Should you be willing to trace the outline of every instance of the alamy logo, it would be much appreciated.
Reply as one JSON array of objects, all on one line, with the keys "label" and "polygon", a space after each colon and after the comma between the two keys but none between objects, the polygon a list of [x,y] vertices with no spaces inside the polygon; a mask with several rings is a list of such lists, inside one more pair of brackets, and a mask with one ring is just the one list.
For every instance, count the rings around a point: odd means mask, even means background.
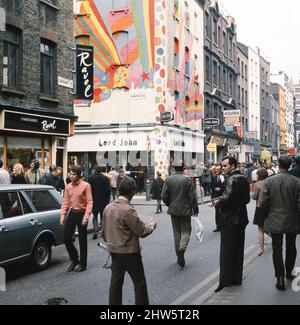
[{"label": "alamy logo", "polygon": [[2,268],[0,268],[0,292],[5,292],[6,290],[6,273],[4,269]]},{"label": "alamy logo", "polygon": [[292,284],[292,288],[294,292],[300,292],[300,267],[296,268],[295,269],[296,273],[296,277],[293,281]]}]

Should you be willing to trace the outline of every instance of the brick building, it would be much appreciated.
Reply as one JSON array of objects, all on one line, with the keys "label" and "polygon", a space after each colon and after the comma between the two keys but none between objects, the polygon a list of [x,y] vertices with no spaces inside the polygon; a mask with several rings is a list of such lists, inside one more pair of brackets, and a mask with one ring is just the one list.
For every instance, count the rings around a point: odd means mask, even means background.
[{"label": "brick building", "polygon": [[73,26],[72,1],[56,0],[0,0],[0,6],[4,14],[2,24],[3,30],[0,35],[0,158],[4,160],[6,168],[18,162],[27,166],[31,159],[38,159],[43,167],[46,168],[53,164],[67,167],[66,154],[66,138],[72,134],[74,125],[73,102],[73,75],[74,63],[72,58],[74,54],[73,48]]}]

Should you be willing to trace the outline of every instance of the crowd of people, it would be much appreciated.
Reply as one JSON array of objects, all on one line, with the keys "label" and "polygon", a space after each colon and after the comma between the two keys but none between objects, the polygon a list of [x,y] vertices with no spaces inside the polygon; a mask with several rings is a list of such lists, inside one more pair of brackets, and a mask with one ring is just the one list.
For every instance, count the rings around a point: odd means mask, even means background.
[{"label": "crowd of people", "polygon": [[[200,179],[200,185],[204,195],[210,196],[210,206],[215,208],[216,232],[221,232],[219,285],[215,293],[228,286],[241,286],[243,279],[243,265],[246,228],[249,222],[247,208],[251,196],[257,202],[253,223],[258,226],[258,235],[260,247],[259,256],[264,254],[264,240],[266,233],[272,240],[274,269],[277,280],[276,286],[277,290],[285,290],[285,279],[292,280],[296,277],[293,274],[297,254],[296,245],[296,237],[300,230],[300,156],[293,161],[288,155],[279,158],[278,165],[270,164],[241,164],[233,157],[224,157],[220,165],[206,166]],[[112,258],[112,271],[109,294],[110,305],[122,304],[122,289],[125,273],[128,272],[134,284],[136,304],[149,304],[145,274],[142,261],[139,239],[150,235],[156,228],[157,224],[152,217],[144,221],[131,204],[137,185],[136,181],[117,168],[113,168],[108,172],[106,167],[97,166],[89,177],[87,182],[83,181],[83,169],[79,166],[75,166],[70,169],[66,187],[63,180],[61,167],[53,166],[48,174],[42,170],[37,161],[32,161],[26,174],[21,164],[15,164],[11,175],[3,169],[3,163],[0,159],[0,184],[40,184],[51,185],[64,194],[60,221],[64,228],[64,241],[71,260],[68,272],[82,272],[86,270],[88,253],[87,240],[87,227],[90,216],[93,215],[94,239],[98,237],[100,229]],[[162,213],[162,200],[168,208],[168,213],[171,217],[177,263],[181,268],[185,268],[185,256],[192,230],[191,217],[198,216],[199,210],[193,177],[188,177],[184,166],[177,166],[174,173],[164,180],[158,171],[152,186],[152,198],[157,200],[156,213]],[[78,230],[80,253],[75,247],[73,238],[76,226]],[[284,234],[286,241],[286,253],[285,264],[283,258],[283,242]]]}]

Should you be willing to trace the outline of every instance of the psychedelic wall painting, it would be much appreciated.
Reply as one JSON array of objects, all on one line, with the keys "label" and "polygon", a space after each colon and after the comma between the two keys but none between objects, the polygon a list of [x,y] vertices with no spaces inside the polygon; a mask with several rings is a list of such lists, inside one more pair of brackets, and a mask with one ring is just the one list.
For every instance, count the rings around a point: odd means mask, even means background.
[{"label": "psychedelic wall painting", "polygon": [[116,88],[122,88],[126,90],[142,88],[154,88],[155,59],[154,46],[154,0],[140,1],[141,0],[116,1],[91,0],[89,1],[83,1],[80,8],[80,14],[75,16],[74,28],[77,43],[87,45],[93,45],[95,54],[94,83],[94,102],[99,103],[109,99],[112,94],[112,90]]}]

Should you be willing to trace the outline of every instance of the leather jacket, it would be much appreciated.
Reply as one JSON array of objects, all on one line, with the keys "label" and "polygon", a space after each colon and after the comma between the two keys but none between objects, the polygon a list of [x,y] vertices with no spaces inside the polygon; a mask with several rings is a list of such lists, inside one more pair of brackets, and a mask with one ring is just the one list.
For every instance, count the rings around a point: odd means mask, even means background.
[{"label": "leather jacket", "polygon": [[235,227],[238,226],[246,227],[249,222],[248,218],[247,209],[247,205],[250,201],[250,196],[249,185],[246,178],[238,171],[233,171],[229,176],[226,182],[226,187],[224,192],[219,201],[218,206],[221,210],[221,228]]}]

